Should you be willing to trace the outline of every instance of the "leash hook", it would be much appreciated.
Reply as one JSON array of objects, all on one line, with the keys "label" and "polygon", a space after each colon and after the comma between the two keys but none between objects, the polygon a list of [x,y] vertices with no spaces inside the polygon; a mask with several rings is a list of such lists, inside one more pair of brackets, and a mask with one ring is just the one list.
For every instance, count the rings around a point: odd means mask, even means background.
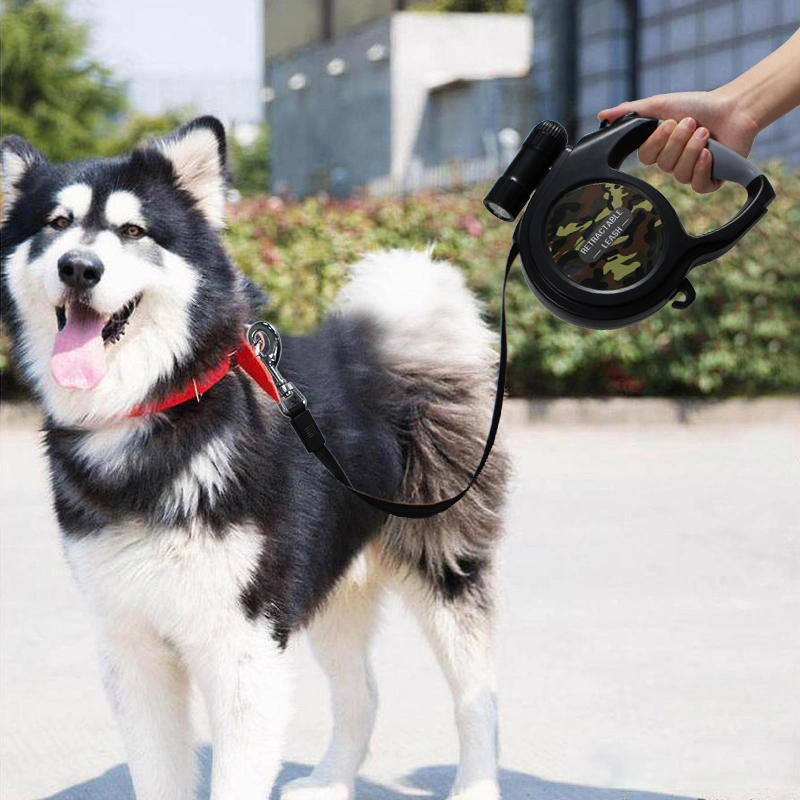
[{"label": "leash hook", "polygon": [[271,376],[279,395],[279,408],[284,415],[293,418],[297,416],[305,410],[307,406],[306,398],[290,381],[286,380],[278,369],[278,365],[282,352],[282,345],[280,333],[272,324],[262,321],[258,321],[249,326],[247,337],[257,356],[262,362]]},{"label": "leash hook", "polygon": [[281,357],[282,351],[282,344],[280,334],[276,328],[271,324],[263,321],[257,321],[250,326],[248,330],[248,338],[251,345],[254,349],[257,356],[263,360],[267,359],[273,367],[277,367]]}]

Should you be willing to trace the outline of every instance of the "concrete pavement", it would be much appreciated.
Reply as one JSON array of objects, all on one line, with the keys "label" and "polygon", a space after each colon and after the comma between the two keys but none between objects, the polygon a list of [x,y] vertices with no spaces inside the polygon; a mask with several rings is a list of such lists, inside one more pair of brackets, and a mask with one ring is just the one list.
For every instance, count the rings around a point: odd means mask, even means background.
[{"label": "concrete pavement", "polygon": [[[517,467],[500,572],[503,590],[498,639],[503,785],[506,800],[654,800],[673,797],[724,800],[800,800],[800,425],[786,420],[774,425],[599,427],[533,425],[506,429]],[[0,799],[7,800],[128,800],[132,797],[120,741],[101,689],[89,619],[63,562],[36,432],[23,427],[3,430],[0,440]],[[445,684],[419,634],[394,602],[388,602],[375,657],[382,700],[373,748],[358,789],[361,800],[400,800],[405,797],[444,798],[455,768],[456,742]],[[303,641],[292,648],[297,662],[297,707],[280,782],[306,773],[324,749],[329,722],[325,684]],[[207,781],[209,752],[201,751]]]}]

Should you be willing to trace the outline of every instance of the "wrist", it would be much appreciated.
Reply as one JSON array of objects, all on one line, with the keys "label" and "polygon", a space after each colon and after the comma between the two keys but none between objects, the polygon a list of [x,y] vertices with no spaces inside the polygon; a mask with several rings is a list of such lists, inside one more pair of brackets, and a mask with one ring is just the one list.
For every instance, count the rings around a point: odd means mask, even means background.
[{"label": "wrist", "polygon": [[718,104],[723,115],[728,119],[736,121],[736,125],[745,133],[753,138],[768,125],[768,111],[759,92],[748,86],[742,84],[741,79],[737,79],[711,92]]}]

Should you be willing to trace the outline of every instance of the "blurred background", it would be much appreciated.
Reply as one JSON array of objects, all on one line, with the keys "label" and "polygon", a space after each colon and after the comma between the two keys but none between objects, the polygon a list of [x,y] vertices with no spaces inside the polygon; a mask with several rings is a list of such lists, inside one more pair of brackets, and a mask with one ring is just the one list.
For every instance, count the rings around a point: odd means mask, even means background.
[{"label": "blurred background", "polygon": [[[551,800],[797,800],[800,796],[800,596],[800,459],[800,110],[762,132],[752,154],[778,191],[769,213],[730,254],[696,271],[697,300],[686,313],[667,307],[643,323],[618,331],[586,331],[558,321],[539,306],[516,269],[508,291],[511,394],[502,425],[516,468],[499,568],[502,596],[497,630],[504,798]],[[217,114],[229,132],[232,183],[226,242],[236,262],[272,299],[266,316],[286,332],[314,329],[354,261],[371,248],[428,246],[461,268],[497,329],[503,268],[513,231],[483,210],[481,199],[532,126],[549,115],[567,125],[572,140],[596,127],[596,112],[620,101],[659,92],[714,88],[732,79],[785,41],[800,24],[800,0],[232,0],[0,0],[0,128],[27,138],[55,160],[115,155],[198,114]],[[92,623],[62,558],[36,415],[26,404],[0,404],[0,796],[9,800],[134,800],[124,753],[95,664]],[[458,753],[446,685],[414,626],[390,602],[375,652],[382,692],[376,739],[357,796],[374,800],[445,799]],[[325,747],[327,690],[307,648],[297,640],[298,706],[279,783],[309,772]],[[745,192],[734,185],[702,197],[633,159],[629,164],[666,194],[690,232],[701,233],[732,217]],[[2,399],[24,398],[0,332]],[[201,798],[208,798],[209,750],[202,748]]]},{"label": "blurred background", "polygon": [[[499,286],[512,230],[486,215],[479,201],[535,122],[550,116],[567,125],[572,141],[596,127],[596,112],[624,100],[661,92],[714,88],[731,80],[784,42],[800,24],[800,0],[294,0],[176,0],[167,4],[152,0],[4,0],[2,7],[2,132],[24,135],[55,160],[116,154],[199,113],[217,114],[229,128],[233,187],[228,242],[240,267],[270,293],[274,321],[289,332],[313,329],[343,280],[347,265],[369,248],[436,246],[436,255],[460,264],[494,324],[499,320]],[[800,389],[800,182],[800,110],[795,110],[761,134],[752,153],[777,187],[778,197],[764,221],[728,256],[701,271],[698,300],[687,314],[668,308],[642,324],[614,332],[582,331],[554,320],[530,296],[519,273],[509,289],[512,314],[510,392],[531,397],[633,395],[713,398],[795,393]],[[730,218],[741,204],[745,192],[731,185],[711,197],[699,197],[658,173],[638,167],[674,204],[691,233],[701,233]],[[0,352],[6,397],[18,390],[4,339]]]}]

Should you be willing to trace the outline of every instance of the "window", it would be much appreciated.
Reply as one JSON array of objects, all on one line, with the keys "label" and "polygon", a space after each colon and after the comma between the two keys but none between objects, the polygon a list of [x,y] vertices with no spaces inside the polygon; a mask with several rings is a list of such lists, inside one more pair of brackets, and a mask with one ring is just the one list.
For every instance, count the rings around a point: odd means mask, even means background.
[{"label": "window", "polygon": [[668,40],[668,50],[675,52],[694,48],[697,43],[697,22],[696,15],[685,15],[672,20],[666,25]]},{"label": "window", "polygon": [[775,48],[771,37],[767,38],[763,37],[754,38],[746,37],[737,49],[737,59],[736,68],[738,72],[744,72],[771,53]]},{"label": "window", "polygon": [[703,72],[703,84],[710,87],[718,87],[732,80],[736,75],[734,60],[734,51],[726,47],[722,47],[715,50],[706,55],[700,62]]},{"label": "window", "polygon": [[630,19],[631,3],[626,0],[583,0],[580,9],[579,22],[578,95],[577,102],[580,127],[583,132],[596,128],[596,114],[598,110],[631,98],[631,46],[632,24]]},{"label": "window", "polygon": [[640,56],[640,60],[645,63],[650,60],[659,58],[663,52],[663,45],[662,26],[655,24],[646,24],[643,28],[641,35],[642,49]]},{"label": "window", "polygon": [[726,5],[701,11],[700,20],[702,28],[702,43],[714,43],[722,40],[731,38],[734,33],[734,27],[735,13],[734,8],[730,5]]},{"label": "window", "polygon": [[669,4],[663,0],[640,0],[640,13],[643,18],[647,18],[656,17],[662,15],[665,10],[668,10]]},{"label": "window", "polygon": [[669,67],[669,91],[696,91],[698,84],[696,63],[692,54],[688,57],[676,62]]},{"label": "window", "polygon": [[742,24],[743,32],[750,34],[760,31],[774,24],[775,20],[775,5],[773,0],[743,0],[742,13]]},{"label": "window", "polygon": [[640,93],[642,97],[647,97],[655,94],[659,94],[666,91],[665,87],[664,72],[666,71],[661,68],[656,67],[644,70],[640,76]]},{"label": "window", "polygon": [[777,0],[777,22],[785,23],[790,25],[797,26],[800,22],[800,0]]}]

